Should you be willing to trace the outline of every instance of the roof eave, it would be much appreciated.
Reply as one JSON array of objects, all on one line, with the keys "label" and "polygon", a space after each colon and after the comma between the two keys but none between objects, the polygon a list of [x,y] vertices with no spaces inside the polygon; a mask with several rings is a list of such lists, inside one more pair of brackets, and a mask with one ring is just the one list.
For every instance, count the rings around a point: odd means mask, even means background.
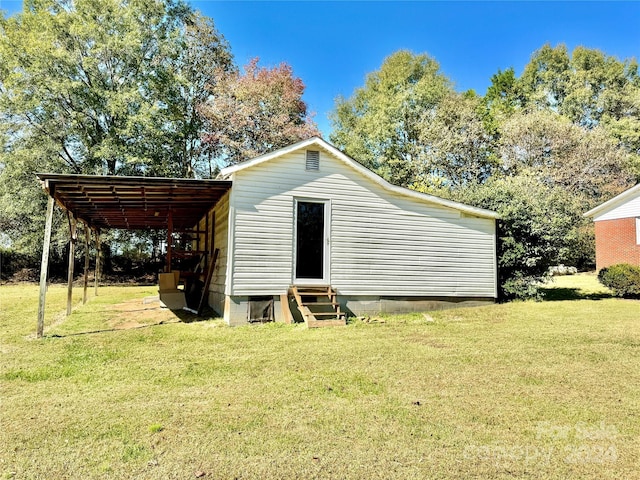
[{"label": "roof eave", "polygon": [[493,219],[499,219],[500,215],[493,211],[467,205],[391,184],[380,176],[365,167],[335,147],[319,137],[312,137],[312,138],[298,142],[294,144],[260,156],[242,163],[223,169],[220,173],[220,177],[226,179],[231,177],[234,173],[257,165],[273,159],[312,145],[316,145],[331,153],[334,156],[358,171],[387,190],[403,195],[410,196],[423,201],[453,209],[474,216]]},{"label": "roof eave", "polygon": [[595,207],[587,212],[583,214],[583,217],[594,217],[605,213],[614,208],[618,206],[630,197],[634,197],[636,193],[640,194],[640,183],[623,192],[609,200]]}]

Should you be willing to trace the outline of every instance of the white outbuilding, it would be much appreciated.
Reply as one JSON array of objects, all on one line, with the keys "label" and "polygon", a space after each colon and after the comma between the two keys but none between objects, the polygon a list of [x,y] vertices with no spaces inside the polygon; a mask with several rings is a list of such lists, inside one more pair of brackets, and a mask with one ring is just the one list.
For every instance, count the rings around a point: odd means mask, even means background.
[{"label": "white outbuilding", "polygon": [[315,137],[222,170],[219,179],[232,182],[232,186],[211,211],[207,223],[215,226],[213,243],[219,254],[210,285],[209,304],[222,315],[228,324],[237,325],[254,320],[272,319],[287,321],[301,316],[312,326],[323,319],[328,324],[343,321],[344,314],[369,315],[384,312],[400,312],[436,309],[462,305],[476,305],[495,301],[497,296],[496,213],[392,185],[322,139]]},{"label": "white outbuilding", "polygon": [[[42,266],[38,335],[43,331],[47,263],[54,202],[68,213],[72,247],[78,237],[76,226],[82,224],[88,248],[91,231],[96,237],[96,252],[100,252],[100,231],[114,229],[166,231],[166,265],[159,277],[160,300],[172,309],[186,307],[201,314],[207,303],[232,326],[255,321],[283,321],[304,320],[309,326],[344,325],[346,316],[439,309],[458,305],[476,305],[495,301],[497,294],[496,225],[497,213],[394,186],[320,138],[315,137],[224,169],[216,180],[78,175],[43,173],[38,175],[49,197]],[[74,250],[70,249],[67,313],[71,311]],[[83,301],[87,301],[89,257],[85,258]],[[95,286],[99,283],[101,256],[96,257]]]}]

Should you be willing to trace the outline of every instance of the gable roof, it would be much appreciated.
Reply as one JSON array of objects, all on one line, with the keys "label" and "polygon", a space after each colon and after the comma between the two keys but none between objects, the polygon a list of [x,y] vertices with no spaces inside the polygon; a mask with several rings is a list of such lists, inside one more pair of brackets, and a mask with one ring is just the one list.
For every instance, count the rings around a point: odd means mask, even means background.
[{"label": "gable roof", "polygon": [[615,208],[640,195],[640,184],[637,185],[621,193],[615,197],[605,202],[583,214],[584,217],[593,217],[602,215]]},{"label": "gable roof", "polygon": [[479,217],[496,219],[500,216],[493,211],[467,205],[394,185],[379,176],[319,137],[313,137],[308,139],[254,158],[250,160],[225,168],[220,173],[220,178],[226,179],[235,173],[253,167],[299,150],[314,146],[322,149],[388,191],[417,199],[421,201],[457,210],[464,213]]}]

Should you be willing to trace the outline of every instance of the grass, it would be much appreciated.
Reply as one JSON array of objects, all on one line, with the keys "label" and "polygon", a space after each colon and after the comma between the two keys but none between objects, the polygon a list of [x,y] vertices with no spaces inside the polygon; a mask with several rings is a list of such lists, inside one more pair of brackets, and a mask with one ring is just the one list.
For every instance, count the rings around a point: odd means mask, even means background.
[{"label": "grass", "polygon": [[588,299],[599,299],[611,297],[611,291],[606,287],[599,283],[595,272],[586,272],[574,275],[566,276],[557,276],[552,278],[547,287],[543,289],[546,300],[565,300]]},{"label": "grass", "polygon": [[141,302],[128,302],[155,293],[150,287],[107,288],[62,322],[66,289],[50,287],[46,339],[34,340],[37,286],[0,286],[1,365],[0,478],[142,478],[146,479],[233,478],[348,478],[353,479],[506,478],[635,478],[640,468],[640,301],[607,298],[583,277],[564,277],[558,287],[577,291],[572,300],[524,302],[410,315],[387,316],[370,323],[352,321],[347,327],[310,330],[277,324],[229,328],[217,319],[186,323],[175,317],[149,316]]}]

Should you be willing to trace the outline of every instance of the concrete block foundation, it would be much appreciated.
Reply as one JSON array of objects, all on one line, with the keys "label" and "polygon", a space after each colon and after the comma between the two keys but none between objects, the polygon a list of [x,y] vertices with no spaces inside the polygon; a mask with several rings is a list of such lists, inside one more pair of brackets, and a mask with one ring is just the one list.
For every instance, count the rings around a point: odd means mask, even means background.
[{"label": "concrete block foundation", "polygon": [[[490,298],[456,297],[391,297],[369,296],[342,296],[338,293],[338,298],[342,311],[346,312],[348,316],[373,316],[383,314],[421,312],[440,310],[451,308],[483,306],[493,304],[496,299]],[[225,296],[223,317],[226,323],[231,326],[249,325],[248,316],[249,296]],[[281,302],[281,296],[274,294],[274,317],[276,322],[283,322],[287,321]],[[292,297],[289,300],[289,306],[294,321],[301,321],[302,317],[297,310],[296,304]]]}]

